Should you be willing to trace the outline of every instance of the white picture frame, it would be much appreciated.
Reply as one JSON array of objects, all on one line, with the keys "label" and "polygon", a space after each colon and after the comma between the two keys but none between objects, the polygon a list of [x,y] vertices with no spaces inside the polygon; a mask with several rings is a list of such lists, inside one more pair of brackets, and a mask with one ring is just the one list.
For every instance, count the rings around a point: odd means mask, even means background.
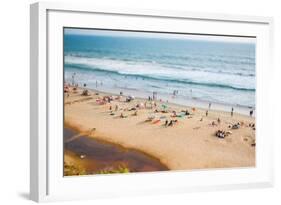
[{"label": "white picture frame", "polygon": [[[273,70],[272,62],[273,38],[273,19],[269,17],[246,16],[175,11],[165,11],[112,8],[98,8],[94,5],[63,3],[53,3],[39,2],[31,5],[30,20],[30,106],[31,125],[30,130],[30,198],[38,202],[45,201],[83,199],[92,199],[100,197],[129,196],[129,195],[174,193],[194,191],[222,190],[229,189],[261,187],[268,187],[273,186],[273,136],[268,132],[272,118],[266,108],[271,107],[270,94],[271,87],[270,80]],[[61,124],[62,116],[62,73],[60,68],[64,65],[61,60],[62,52],[62,27],[108,28],[137,30],[160,31],[169,31],[188,32],[188,28],[184,30],[183,25],[188,25],[190,32],[216,35],[253,36],[257,37],[256,69],[257,73],[257,93],[256,97],[257,111],[257,136],[256,167],[252,168],[219,169],[136,174],[103,176],[89,176],[64,178],[62,172],[62,158],[61,154],[62,140]]]}]

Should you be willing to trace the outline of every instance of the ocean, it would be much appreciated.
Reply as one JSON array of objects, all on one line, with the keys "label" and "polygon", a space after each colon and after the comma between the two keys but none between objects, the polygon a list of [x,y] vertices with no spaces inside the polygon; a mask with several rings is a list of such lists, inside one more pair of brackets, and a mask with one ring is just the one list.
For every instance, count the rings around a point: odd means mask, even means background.
[{"label": "ocean", "polygon": [[81,86],[86,83],[87,87],[117,94],[121,91],[125,94],[133,95],[137,97],[143,97],[152,96],[153,91],[157,93],[157,97],[172,102],[184,102],[193,99],[204,102],[210,102],[233,106],[251,107],[255,108],[255,94],[256,90],[255,75],[255,43],[213,41],[170,38],[127,37],[123,36],[64,34],[64,81],[70,83],[77,83]]}]

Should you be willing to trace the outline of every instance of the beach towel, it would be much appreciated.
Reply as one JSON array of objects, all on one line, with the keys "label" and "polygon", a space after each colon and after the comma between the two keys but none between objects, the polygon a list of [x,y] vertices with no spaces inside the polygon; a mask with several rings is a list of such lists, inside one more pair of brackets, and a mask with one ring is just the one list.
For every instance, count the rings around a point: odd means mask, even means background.
[{"label": "beach towel", "polygon": [[156,124],[160,122],[162,120],[157,120],[152,123],[155,124]]}]

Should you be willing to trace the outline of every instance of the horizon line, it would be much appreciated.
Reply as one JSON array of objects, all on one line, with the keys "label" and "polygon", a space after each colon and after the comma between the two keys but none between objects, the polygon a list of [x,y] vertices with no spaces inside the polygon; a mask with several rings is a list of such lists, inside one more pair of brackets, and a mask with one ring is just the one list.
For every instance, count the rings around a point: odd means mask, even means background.
[{"label": "horizon line", "polygon": [[64,35],[73,35],[96,36],[108,36],[113,37],[142,38],[167,39],[190,40],[218,42],[237,43],[254,44],[255,46],[256,40],[256,36],[241,36],[229,35],[209,34],[205,34],[185,33],[167,32],[155,31],[151,31],[129,30],[106,29],[88,28],[81,28],[63,27]]}]

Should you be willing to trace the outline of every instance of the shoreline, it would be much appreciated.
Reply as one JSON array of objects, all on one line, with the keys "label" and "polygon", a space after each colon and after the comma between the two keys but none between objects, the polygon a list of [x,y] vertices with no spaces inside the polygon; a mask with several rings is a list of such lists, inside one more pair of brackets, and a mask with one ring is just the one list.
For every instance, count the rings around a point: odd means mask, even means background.
[{"label": "shoreline", "polygon": [[[166,103],[176,106],[182,106],[186,107],[190,109],[194,107],[198,109],[198,108],[206,111],[206,110],[218,112],[222,112],[229,113],[231,112],[231,108],[234,108],[234,114],[237,114],[246,116],[250,117],[249,114],[250,110],[254,110],[253,117],[254,119],[255,117],[255,107],[246,106],[238,105],[227,104],[209,101],[206,101],[194,98],[190,99],[183,99],[185,100],[174,98],[167,101],[163,100],[161,103],[165,104]],[[103,93],[109,96],[120,96],[120,92],[119,94],[116,88],[116,92],[115,94],[114,89],[110,89],[106,90],[94,88],[84,87],[79,86],[78,89],[82,89],[82,90],[86,89],[93,92],[98,92]],[[135,99],[142,100],[149,100],[146,98],[150,95],[145,95],[149,93],[143,93],[142,92],[140,96],[135,95],[137,91],[124,88],[122,90],[121,87],[119,92],[121,91],[123,92],[123,96],[135,96]],[[161,96],[158,96],[157,100],[154,100],[160,102]],[[211,103],[211,107],[209,110],[209,103]],[[169,95],[170,98],[173,95]],[[122,91],[126,91],[125,93]],[[152,97],[152,92],[151,95]]]},{"label": "shoreline", "polygon": [[[173,127],[166,127],[162,124],[165,121],[160,117],[167,117],[164,119],[171,119],[170,112],[166,114],[160,113],[154,113],[152,109],[140,109],[138,116],[132,116],[132,112],[125,110],[136,105],[136,103],[144,102],[144,99],[138,98],[130,102],[120,101],[115,100],[109,104],[99,105],[96,100],[111,94],[91,89],[88,97],[81,95],[83,88],[78,88],[77,93],[70,93],[70,97],[65,97],[65,123],[74,127],[82,132],[88,132],[95,127],[94,134],[96,138],[120,145],[126,148],[132,148],[141,151],[158,159],[171,170],[183,170],[200,169],[219,168],[250,167],[255,166],[255,147],[251,146],[253,140],[255,142],[255,132],[247,124],[255,122],[255,118],[236,113],[231,118],[229,112],[216,111],[211,110],[208,117],[204,117],[205,110],[196,108],[196,111],[190,117],[178,118],[178,123]],[[214,136],[214,132],[219,129],[230,130],[227,126],[238,122],[243,122],[244,126],[237,130],[231,130],[232,134],[224,139],[220,139]],[[109,106],[119,105],[120,109],[125,109],[117,112],[114,116],[110,116]],[[188,107],[170,103],[165,103],[172,109],[179,111]],[[159,123],[149,122],[144,121],[151,115],[155,115]],[[209,124],[220,116],[222,123],[213,127]],[[129,117],[121,119],[118,115],[122,112]],[[96,91],[100,95],[95,95]],[[201,123],[200,118],[204,119]]]}]

